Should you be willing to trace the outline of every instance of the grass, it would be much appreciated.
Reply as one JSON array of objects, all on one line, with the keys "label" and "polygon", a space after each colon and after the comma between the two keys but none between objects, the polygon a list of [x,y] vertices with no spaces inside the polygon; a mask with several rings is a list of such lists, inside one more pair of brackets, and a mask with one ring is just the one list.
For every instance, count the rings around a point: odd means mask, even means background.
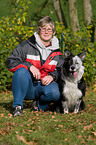
[{"label": "grass", "polygon": [[86,97],[84,97],[84,99],[86,106],[85,110],[80,112],[77,114],[70,113],[68,114],[61,114],[49,112],[35,112],[31,111],[31,107],[32,101],[26,101],[24,102],[24,106],[23,115],[20,117],[13,117],[12,114],[13,109],[12,108],[13,97],[12,96],[12,92],[1,93],[0,96],[0,145],[28,145],[82,145],[95,145],[96,143],[96,101],[95,92],[88,88],[86,93]]}]

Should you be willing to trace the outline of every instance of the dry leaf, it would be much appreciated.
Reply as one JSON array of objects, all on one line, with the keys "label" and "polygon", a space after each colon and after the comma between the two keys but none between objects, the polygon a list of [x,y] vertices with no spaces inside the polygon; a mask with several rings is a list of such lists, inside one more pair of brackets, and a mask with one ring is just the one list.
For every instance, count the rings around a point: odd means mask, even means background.
[{"label": "dry leaf", "polygon": [[18,131],[15,131],[16,134],[18,134]]},{"label": "dry leaf", "polygon": [[87,143],[83,140],[79,143],[83,144]]},{"label": "dry leaf", "polygon": [[56,115],[56,112],[54,112],[54,115]]},{"label": "dry leaf", "polygon": [[27,124],[28,128],[30,125],[31,124]]},{"label": "dry leaf", "polygon": [[16,135],[18,140],[23,141],[23,143],[24,143],[28,145],[36,145],[38,144],[33,141],[29,142],[27,142],[23,136]]},{"label": "dry leaf", "polygon": [[63,140],[65,141],[69,140],[67,139],[67,138]]},{"label": "dry leaf", "polygon": [[78,138],[81,139],[82,137],[83,136],[79,135]]},{"label": "dry leaf", "polygon": [[52,118],[55,118],[55,116],[52,116]]},{"label": "dry leaf", "polygon": [[10,119],[13,115],[12,114],[8,114],[8,115]]},{"label": "dry leaf", "polygon": [[89,134],[88,139],[91,139],[91,136]]},{"label": "dry leaf", "polygon": [[96,132],[92,132],[92,135],[93,133],[96,138]]},{"label": "dry leaf", "polygon": [[59,124],[61,125],[58,125],[58,127],[63,128],[63,125]]},{"label": "dry leaf", "polygon": [[0,114],[2,118],[3,116],[4,118],[4,113],[2,114]]},{"label": "dry leaf", "polygon": [[42,129],[39,125],[38,128],[39,130],[43,130]]},{"label": "dry leaf", "polygon": [[92,128],[92,124],[89,125],[85,126],[84,125],[84,130],[90,130],[88,129]]}]

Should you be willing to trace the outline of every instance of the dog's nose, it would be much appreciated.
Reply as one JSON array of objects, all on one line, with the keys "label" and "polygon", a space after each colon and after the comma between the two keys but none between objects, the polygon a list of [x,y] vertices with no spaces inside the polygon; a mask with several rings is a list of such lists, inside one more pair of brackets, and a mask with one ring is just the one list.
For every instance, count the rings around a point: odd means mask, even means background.
[{"label": "dog's nose", "polygon": [[71,70],[74,70],[76,68],[73,66],[71,66]]}]

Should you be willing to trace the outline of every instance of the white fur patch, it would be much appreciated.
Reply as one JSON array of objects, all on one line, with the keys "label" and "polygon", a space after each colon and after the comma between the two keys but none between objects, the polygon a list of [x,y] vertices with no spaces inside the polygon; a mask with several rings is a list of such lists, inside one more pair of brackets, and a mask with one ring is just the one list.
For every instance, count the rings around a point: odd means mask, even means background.
[{"label": "white fur patch", "polygon": [[65,80],[65,83],[63,92],[64,96],[66,96],[67,101],[68,99],[68,107],[70,107],[72,103],[72,105],[75,105],[78,99],[81,98],[82,94],[82,92],[78,89],[77,84],[78,83],[74,83],[67,80]]},{"label": "white fur patch", "polygon": [[77,72],[77,81],[79,81],[82,77],[83,76],[85,67],[83,65],[82,67],[82,62],[80,58],[76,55],[77,56],[73,57],[73,64]]}]

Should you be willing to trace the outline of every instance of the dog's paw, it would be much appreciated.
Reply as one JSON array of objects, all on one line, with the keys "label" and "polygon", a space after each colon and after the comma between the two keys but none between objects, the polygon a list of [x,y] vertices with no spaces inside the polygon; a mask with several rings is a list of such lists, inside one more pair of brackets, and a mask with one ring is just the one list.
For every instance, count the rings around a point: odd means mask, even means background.
[{"label": "dog's paw", "polygon": [[79,108],[80,106],[81,100],[78,100],[74,110],[74,113],[78,113],[79,112]]},{"label": "dog's paw", "polygon": [[74,113],[78,113],[79,112],[79,108],[77,109],[76,107],[74,110]]},{"label": "dog's paw", "polygon": [[68,114],[69,112],[67,108],[64,108],[64,114]]}]

